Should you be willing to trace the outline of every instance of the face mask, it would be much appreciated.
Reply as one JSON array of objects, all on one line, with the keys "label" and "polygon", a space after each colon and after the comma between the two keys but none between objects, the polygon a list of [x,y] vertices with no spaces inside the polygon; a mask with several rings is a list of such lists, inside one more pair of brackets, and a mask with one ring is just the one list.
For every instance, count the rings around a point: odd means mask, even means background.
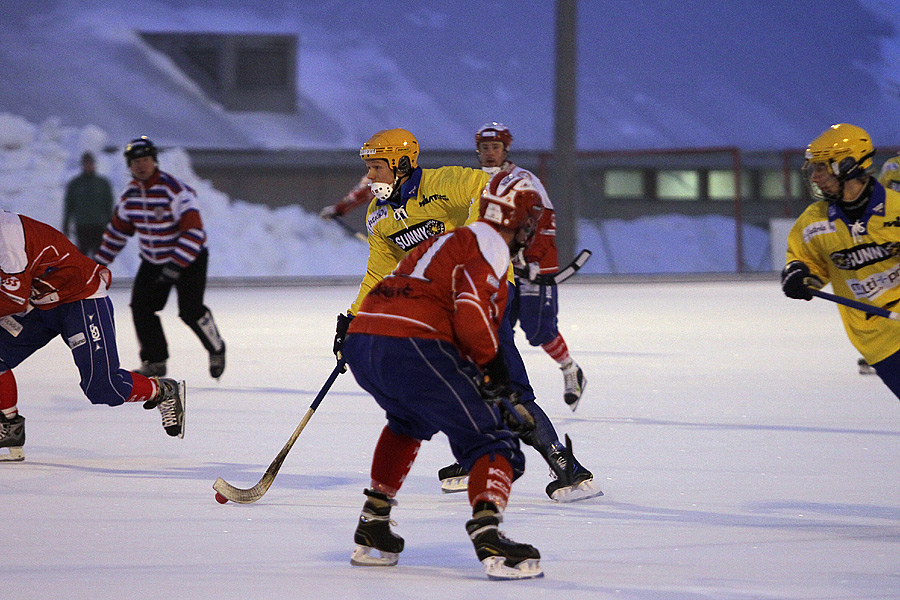
[{"label": "face mask", "polygon": [[375,197],[379,200],[385,200],[391,196],[394,187],[393,184],[383,183],[374,183],[369,183],[369,187]]}]

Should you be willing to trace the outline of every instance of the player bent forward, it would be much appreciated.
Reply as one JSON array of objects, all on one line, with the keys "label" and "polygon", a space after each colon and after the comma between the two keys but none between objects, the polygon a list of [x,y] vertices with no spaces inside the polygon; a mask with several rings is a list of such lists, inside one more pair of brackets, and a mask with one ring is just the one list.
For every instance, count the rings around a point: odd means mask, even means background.
[{"label": "player bent forward", "polygon": [[111,279],[109,270],[86,257],[60,232],[45,224],[15,213],[0,210],[0,354],[0,448],[8,448],[8,454],[0,454],[0,460],[24,461],[24,417],[18,414],[16,381],[12,369],[60,334],[71,350],[81,377],[80,386],[91,403],[115,406],[128,402],[144,402],[144,409],[159,408],[163,425],[168,435],[182,437],[184,424],[184,383],[169,379],[148,378],[119,368],[112,305],[106,293]]},{"label": "player bent forward", "polygon": [[351,325],[342,351],[359,385],[371,394],[386,413],[387,423],[375,448],[371,470],[371,487],[365,490],[366,499],[353,540],[357,544],[350,563],[359,566],[395,566],[405,541],[390,530],[390,512],[396,495],[411,468],[422,440],[427,440],[440,430],[446,434],[456,460],[469,471],[468,493],[473,515],[465,526],[490,579],[516,579],[543,576],[536,548],[508,540],[498,529],[513,481],[525,470],[518,439],[503,423],[520,423],[521,417],[505,412],[501,399],[510,396],[509,379],[497,337],[507,297],[506,277],[511,256],[531,240],[542,210],[540,197],[528,180],[499,173],[491,180],[481,196],[480,220],[422,243],[399,263],[398,268],[369,291]]}]

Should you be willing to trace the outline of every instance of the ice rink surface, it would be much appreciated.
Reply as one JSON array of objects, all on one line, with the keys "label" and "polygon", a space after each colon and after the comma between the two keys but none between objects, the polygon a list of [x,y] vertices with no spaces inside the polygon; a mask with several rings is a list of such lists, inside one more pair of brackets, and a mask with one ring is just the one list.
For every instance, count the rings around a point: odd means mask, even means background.
[{"label": "ice rink surface", "polygon": [[[502,528],[511,538],[537,546],[542,554],[543,580],[488,582],[463,527],[470,514],[465,494],[441,495],[435,471],[453,460],[442,434],[423,446],[392,515],[407,545],[396,568],[350,567],[353,532],[368,481],[371,453],[384,422],[381,411],[348,374],[341,375],[297,442],[270,491],[255,505],[216,504],[211,484],[219,476],[242,488],[255,484],[294,429],[335,364],[331,351],[335,315],[350,305],[356,286],[211,288],[206,296],[228,345],[228,368],[219,383],[208,377],[205,352],[170,304],[163,317],[170,344],[170,373],[188,382],[188,411],[184,440],[165,436],[158,413],[133,404],[114,408],[91,405],[79,390],[77,373],[63,341],[56,340],[17,369],[20,411],[26,418],[26,462],[0,464],[0,493],[4,509],[0,597],[21,600],[122,598],[131,600],[307,598],[311,599],[530,598],[680,600],[897,598],[900,593],[900,403],[875,377],[856,374],[856,353],[846,339],[834,305],[822,300],[803,302],[784,299],[773,274],[772,281],[677,283],[588,283],[584,279],[561,286],[561,330],[589,381],[577,413],[564,406],[560,369],[538,348],[520,346],[540,401],[561,434],[571,435],[578,458],[592,471],[605,496],[562,506],[545,497],[548,469],[537,453],[526,447],[527,473],[515,484]],[[127,369],[138,363],[126,288],[113,288],[121,359]]]}]

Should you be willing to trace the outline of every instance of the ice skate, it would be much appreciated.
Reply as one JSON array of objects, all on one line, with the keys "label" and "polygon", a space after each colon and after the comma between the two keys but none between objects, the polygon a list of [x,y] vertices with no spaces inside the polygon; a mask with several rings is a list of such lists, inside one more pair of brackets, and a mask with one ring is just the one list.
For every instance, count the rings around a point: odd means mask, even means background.
[{"label": "ice skate", "polygon": [[549,461],[551,468],[551,476],[556,478],[546,486],[545,491],[552,500],[563,503],[573,502],[603,495],[602,491],[595,486],[592,473],[578,462],[573,456],[571,439],[566,435],[566,446],[556,443],[550,453]]},{"label": "ice skate", "polygon": [[474,517],[466,523],[466,529],[475,548],[477,556],[484,566],[488,578],[496,580],[522,579],[543,577],[543,572],[540,566],[540,552],[533,546],[512,541],[499,531],[499,523],[503,520],[493,504],[485,502],[477,505],[473,512],[479,517]]},{"label": "ice skate", "polygon": [[399,553],[404,549],[404,539],[391,531],[390,511],[395,502],[384,494],[367,488],[364,492],[367,498],[359,518],[359,522],[354,535],[355,548],[350,561],[353,566],[393,566],[397,564],[399,559]]},{"label": "ice skate", "polygon": [[0,461],[20,462],[24,460],[23,446],[25,441],[24,418],[20,414],[10,419],[0,412],[0,449],[4,448],[8,448],[8,453],[0,453]]},{"label": "ice skate", "polygon": [[224,344],[219,352],[209,352],[209,372],[212,378],[218,379],[223,373],[225,369],[226,361],[225,347]]},{"label": "ice skate", "polygon": [[468,472],[463,469],[457,462],[440,469],[438,473],[438,477],[441,482],[441,487],[442,493],[454,493],[467,491],[468,485]]},{"label": "ice skate", "polygon": [[573,412],[576,410],[586,384],[586,379],[581,368],[573,360],[569,359],[569,361],[566,365],[561,367],[564,378],[564,400]]},{"label": "ice skate", "polygon": [[167,372],[166,361],[155,362],[143,361],[140,367],[132,371],[146,377],[164,377]]},{"label": "ice skate", "polygon": [[158,390],[156,396],[142,405],[146,409],[158,408],[161,414],[163,427],[168,435],[175,437],[183,438],[184,434],[186,395],[185,385],[184,381],[179,382],[172,379],[162,378],[152,378],[157,382]]},{"label": "ice skate", "polygon": [[875,369],[870,365],[868,363],[865,358],[858,358],[858,371],[860,375],[864,375],[877,374]]}]

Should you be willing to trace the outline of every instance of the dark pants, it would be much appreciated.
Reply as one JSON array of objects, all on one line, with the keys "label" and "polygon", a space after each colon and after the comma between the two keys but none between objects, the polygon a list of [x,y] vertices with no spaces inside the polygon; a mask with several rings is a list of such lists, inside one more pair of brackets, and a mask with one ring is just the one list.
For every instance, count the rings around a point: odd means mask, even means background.
[{"label": "dark pants", "polygon": [[535,283],[523,278],[516,277],[515,291],[510,296],[510,320],[513,325],[518,324],[524,333],[531,346],[539,346],[554,340],[558,334],[558,290],[556,284]]},{"label": "dark pants", "polygon": [[506,457],[517,476],[524,472],[524,460],[517,439],[504,425],[498,410],[483,401],[474,382],[479,370],[474,364],[462,358],[456,348],[448,342],[433,339],[401,338],[364,334],[349,334],[343,347],[344,355],[359,385],[374,397],[379,406],[385,410],[389,427],[394,433],[420,440],[429,440],[439,430],[447,435],[454,458],[468,471],[479,457],[493,453]]},{"label": "dark pants", "polygon": [[80,387],[92,403],[114,406],[123,404],[131,394],[133,386],[132,376],[130,372],[120,368],[116,342],[112,302],[108,297],[66,303],[48,310],[33,309],[25,315],[4,317],[0,324],[0,372],[12,369],[60,334],[69,347],[80,375]]},{"label": "dark pants", "polygon": [[[522,440],[541,453],[548,462],[550,453],[553,445],[559,442],[558,435],[552,423],[547,415],[535,401],[535,394],[530,384],[524,362],[515,345],[514,332],[511,319],[513,303],[508,301],[498,334],[499,338],[499,344],[503,352],[505,362],[510,375],[512,389],[520,393],[520,401],[534,418],[536,425],[535,430]],[[509,298],[515,297],[516,292],[514,284],[509,283]]]},{"label": "dark pants", "polygon": [[[130,306],[140,349],[140,357],[142,361],[165,362],[169,356],[167,344],[162,325],[157,313],[165,307],[172,288],[173,283],[160,283],[159,278],[165,265],[156,265],[142,260],[134,281]],[[207,352],[221,351],[221,341],[215,328],[210,311],[204,304],[208,262],[208,251],[204,249],[193,263],[183,270],[174,286],[178,299],[179,316],[197,335]]]},{"label": "dark pants", "polygon": [[106,223],[101,224],[76,224],[75,229],[79,250],[88,257],[92,257],[100,247],[103,235],[106,229]]},{"label": "dark pants", "polygon": [[877,374],[891,391],[900,399],[900,351],[879,362],[871,365],[875,369]]}]

